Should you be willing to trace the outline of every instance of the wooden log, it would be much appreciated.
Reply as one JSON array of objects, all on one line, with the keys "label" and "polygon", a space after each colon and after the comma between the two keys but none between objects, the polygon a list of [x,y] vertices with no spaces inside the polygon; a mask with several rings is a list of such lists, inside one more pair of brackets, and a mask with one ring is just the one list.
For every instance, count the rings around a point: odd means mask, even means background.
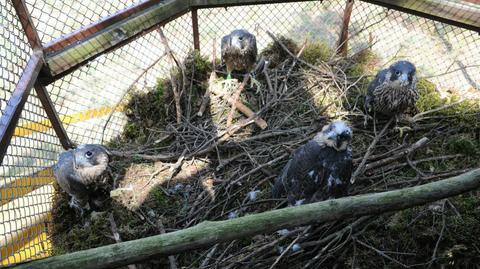
[{"label": "wooden log", "polygon": [[407,208],[424,204],[473,190],[480,187],[480,169],[476,169],[462,175],[423,185],[392,191],[347,197],[299,206],[285,208],[223,221],[205,221],[193,227],[178,231],[130,241],[114,244],[53,257],[18,265],[18,269],[27,268],[31,269],[40,268],[71,268],[111,268],[142,261],[158,255],[170,255],[229,241],[259,234],[273,232],[280,229],[289,228],[315,223],[319,223],[354,217],[378,214]]}]

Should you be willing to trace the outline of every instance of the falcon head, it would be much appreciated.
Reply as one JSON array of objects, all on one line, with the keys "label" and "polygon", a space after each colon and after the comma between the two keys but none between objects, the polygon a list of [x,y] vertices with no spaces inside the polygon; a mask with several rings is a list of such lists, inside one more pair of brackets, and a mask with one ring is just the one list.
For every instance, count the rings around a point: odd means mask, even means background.
[{"label": "falcon head", "polygon": [[331,147],[338,151],[343,151],[347,149],[350,145],[353,133],[350,127],[344,122],[340,120],[337,120],[323,127],[321,132],[318,133],[314,138],[315,141],[321,145],[324,145],[328,147]]},{"label": "falcon head", "polygon": [[84,144],[79,146],[73,150],[73,156],[74,168],[78,170],[91,170],[91,172],[96,174],[95,170],[104,171],[108,165],[109,159],[109,155],[107,150],[103,146],[94,144]]},{"label": "falcon head", "polygon": [[256,46],[256,40],[254,35],[243,29],[239,29],[231,32],[230,37],[230,45],[242,51],[253,47]]},{"label": "falcon head", "polygon": [[399,61],[392,64],[388,69],[386,76],[390,83],[394,87],[403,87],[410,86],[416,83],[416,68],[411,62],[407,61]]}]

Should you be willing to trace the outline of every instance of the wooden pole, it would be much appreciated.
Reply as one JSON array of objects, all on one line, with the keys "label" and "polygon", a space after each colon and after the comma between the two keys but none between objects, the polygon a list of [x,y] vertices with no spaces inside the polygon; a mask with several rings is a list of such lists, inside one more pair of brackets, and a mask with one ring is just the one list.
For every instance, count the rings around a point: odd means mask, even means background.
[{"label": "wooden pole", "polygon": [[250,236],[313,223],[319,223],[360,216],[371,215],[413,207],[463,193],[480,187],[480,168],[464,174],[439,181],[418,186],[392,191],[355,196],[292,207],[285,208],[223,221],[206,221],[188,229],[120,243],[48,258],[18,265],[17,269],[54,268],[111,268],[142,261],[158,255],[170,255]]}]

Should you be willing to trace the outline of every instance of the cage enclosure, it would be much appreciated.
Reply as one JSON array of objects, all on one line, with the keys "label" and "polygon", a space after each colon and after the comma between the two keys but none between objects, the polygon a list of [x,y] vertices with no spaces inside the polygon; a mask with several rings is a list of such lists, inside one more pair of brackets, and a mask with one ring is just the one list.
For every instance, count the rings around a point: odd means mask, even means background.
[{"label": "cage enclosure", "polygon": [[[78,266],[108,267],[123,266],[146,268],[257,268],[380,267],[471,266],[479,264],[480,204],[478,191],[480,146],[480,3],[475,0],[432,0],[410,1],[370,0],[277,1],[273,0],[189,0],[100,1],[8,0],[0,3],[0,136],[0,265],[48,268],[71,266],[61,258],[70,253],[67,260],[80,262]],[[352,196],[414,187],[454,177],[459,186],[424,194],[435,187],[403,192],[412,199],[402,206],[376,207],[369,202],[385,205],[386,199],[362,200],[369,209],[356,212],[339,210],[335,217],[293,221],[278,216],[279,226],[268,222],[268,213],[286,206],[285,200],[271,198],[272,185],[293,152],[334,119],[343,119],[353,128],[353,182],[348,193]],[[104,144],[111,152],[111,202],[104,210],[79,216],[69,205],[69,196],[56,185],[53,169],[60,153],[82,144]],[[418,97],[415,108],[406,119],[396,121],[368,116],[363,107],[368,85],[379,71],[402,59],[416,64]],[[221,60],[221,38],[235,29],[246,29],[257,37],[258,59],[267,65],[252,77],[235,73],[230,81]],[[245,231],[239,226],[188,239],[193,243],[175,247],[176,237],[171,236],[172,244],[133,240],[190,229],[209,231],[207,221],[246,220]],[[94,248],[119,243],[119,253],[115,248],[95,250]],[[473,176],[475,180],[468,184],[460,180]],[[282,212],[296,215],[290,206]],[[253,229],[255,220],[265,227]]]}]

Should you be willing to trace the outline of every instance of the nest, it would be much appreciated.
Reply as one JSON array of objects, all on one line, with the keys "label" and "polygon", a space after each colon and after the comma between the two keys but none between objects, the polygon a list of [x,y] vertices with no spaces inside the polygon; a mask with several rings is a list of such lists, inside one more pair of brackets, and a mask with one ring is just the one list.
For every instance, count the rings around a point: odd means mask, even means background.
[{"label": "nest", "polygon": [[[112,219],[121,240],[129,240],[190,227],[206,220],[222,220],[266,211],[286,206],[285,201],[270,198],[272,184],[293,150],[310,139],[326,124],[335,118],[348,121],[354,131],[353,142],[356,183],[350,188],[350,195],[384,191],[413,186],[463,173],[477,166],[480,152],[479,127],[480,104],[468,101],[459,103],[455,96],[442,100],[434,84],[422,78],[418,84],[421,94],[417,105],[419,112],[407,122],[400,122],[397,127],[388,119],[369,120],[364,125],[363,100],[369,75],[373,74],[377,61],[373,52],[366,50],[346,58],[336,57],[325,44],[297,44],[290,40],[274,41],[262,55],[276,64],[258,77],[260,87],[245,85],[238,100],[256,113],[250,117],[238,112],[232,113],[230,99],[242,85],[241,81],[234,82],[232,88],[225,88],[220,73],[208,80],[214,65],[196,52],[191,55],[171,73],[176,79],[160,79],[157,88],[145,93],[136,93],[130,97],[126,112],[129,119],[123,134],[109,146],[119,149],[111,165],[117,176],[111,208],[81,220],[67,207],[65,194],[58,193],[53,218],[53,244],[55,255],[113,243]],[[310,268],[339,266],[374,267],[401,267],[416,264],[436,266],[450,264],[461,266],[475,264],[480,256],[477,240],[480,218],[478,193],[471,193],[429,205],[377,216],[368,216],[259,235],[181,254],[169,259],[161,258],[146,261],[141,266],[155,268],[175,263],[185,268]],[[196,113],[201,109],[202,100],[209,100],[209,105],[200,118]],[[269,125],[263,131],[255,121],[262,118]],[[224,95],[211,92],[212,86],[224,90]],[[179,105],[175,101],[173,89],[179,90]],[[180,121],[176,112],[178,107],[182,112]]]}]

